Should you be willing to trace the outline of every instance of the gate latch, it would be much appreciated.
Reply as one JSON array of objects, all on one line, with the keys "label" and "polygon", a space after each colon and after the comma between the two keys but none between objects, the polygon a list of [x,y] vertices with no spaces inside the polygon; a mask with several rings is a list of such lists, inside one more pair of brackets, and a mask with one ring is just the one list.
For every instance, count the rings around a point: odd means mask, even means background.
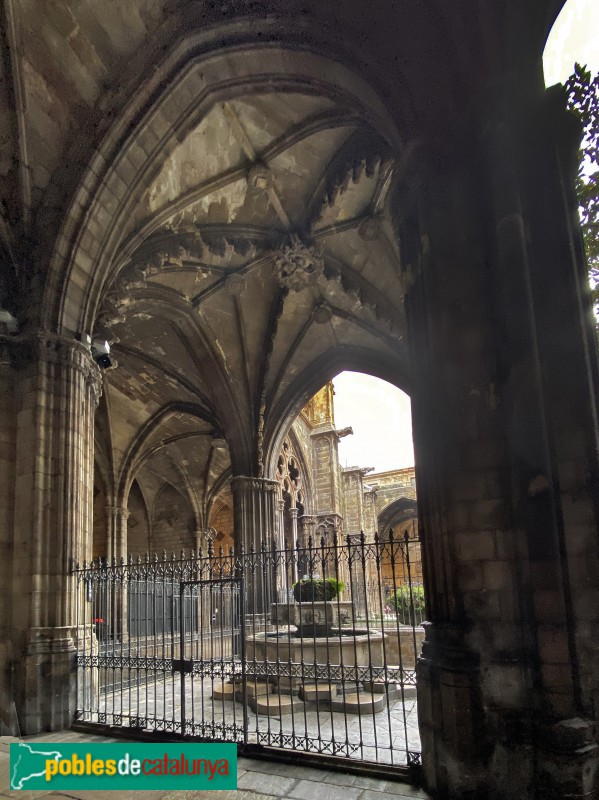
[{"label": "gate latch", "polygon": [[193,673],[193,660],[189,659],[173,659],[172,664],[172,672]]}]

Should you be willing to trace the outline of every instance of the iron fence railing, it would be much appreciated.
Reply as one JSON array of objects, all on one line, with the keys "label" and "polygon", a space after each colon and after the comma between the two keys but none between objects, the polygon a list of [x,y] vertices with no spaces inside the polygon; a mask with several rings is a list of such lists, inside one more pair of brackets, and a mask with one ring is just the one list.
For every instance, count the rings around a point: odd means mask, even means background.
[{"label": "iron fence railing", "polygon": [[77,715],[79,722],[125,728],[130,736],[145,730],[178,736],[236,741],[247,747],[264,746],[352,759],[398,771],[419,764],[419,740],[415,709],[416,660],[422,638],[421,624],[425,613],[419,540],[407,535],[399,539],[390,534],[383,536],[334,537],[292,546],[269,544],[248,552],[216,551],[130,558],[127,563],[91,563],[77,569]]}]

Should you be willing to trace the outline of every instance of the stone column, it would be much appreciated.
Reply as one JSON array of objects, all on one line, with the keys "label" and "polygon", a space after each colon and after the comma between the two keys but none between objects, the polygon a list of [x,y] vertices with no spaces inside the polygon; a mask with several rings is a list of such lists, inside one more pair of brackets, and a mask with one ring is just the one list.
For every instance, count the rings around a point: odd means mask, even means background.
[{"label": "stone column", "polygon": [[93,498],[93,419],[101,389],[100,372],[87,349],[77,341],[40,332],[23,341],[20,348],[21,366],[18,390],[15,508],[13,594],[19,599],[14,604],[12,616],[15,648],[20,654],[17,691],[21,730],[28,733],[69,727],[73,717],[75,696],[73,663],[75,651],[74,633],[76,624],[75,582],[71,573],[75,565],[91,558]]},{"label": "stone column", "polygon": [[485,141],[491,179],[497,257],[493,268],[500,349],[499,367],[503,374],[503,411],[510,458],[512,507],[528,550],[525,603],[533,623],[534,683],[541,714],[535,709],[535,743],[539,786],[564,796],[588,797],[596,788],[599,753],[595,735],[599,689],[599,662],[596,645],[599,634],[599,471],[598,380],[597,339],[579,227],[574,185],[580,129],[576,121],[565,110],[565,93],[551,89],[537,108],[508,113],[488,124]]},{"label": "stone column", "polygon": [[284,547],[286,542],[285,531],[285,522],[284,517],[285,501],[281,495],[277,501],[277,510],[278,514],[277,516],[279,531],[279,538],[280,546]]},{"label": "stone column", "polygon": [[[108,555],[108,565],[114,564],[127,563],[128,555],[128,535],[127,522],[130,512],[125,506],[107,506],[107,515],[109,522]],[[128,601],[129,601],[127,576],[123,575],[120,581],[114,579],[112,600],[113,606],[112,613],[115,617],[110,620],[113,634],[123,643],[127,641],[129,632],[128,613]]]},{"label": "stone column", "polygon": [[364,503],[364,478],[370,470],[367,468],[351,467],[342,469],[342,478],[344,486],[344,525],[346,534],[357,534],[361,531],[365,531],[367,535],[372,534],[372,530],[366,523]]},{"label": "stone column", "polygon": [[313,462],[314,500],[316,504],[313,508],[314,514],[343,516],[342,499],[342,490],[339,479],[340,469],[338,452],[339,434],[331,424],[324,424],[317,427],[311,434],[311,440],[314,455]]},{"label": "stone column", "polygon": [[291,532],[292,542],[295,544],[298,540],[298,511],[297,507],[291,507],[289,510],[291,522]]},{"label": "stone column", "polygon": [[301,539],[299,543],[301,548],[305,548],[310,538],[314,540],[316,524],[316,520],[314,516],[310,515],[305,515],[299,520],[301,527]]},{"label": "stone column", "polygon": [[278,566],[276,578],[277,584],[277,602],[285,602],[292,582],[290,578],[291,573],[288,554],[286,547],[293,548],[291,541],[286,541],[285,532],[285,523],[284,516],[285,502],[281,493],[281,488],[279,484],[276,505],[276,518],[278,529],[276,537],[276,547],[280,554],[278,558]]},{"label": "stone column", "polygon": [[540,112],[537,120],[494,121],[486,128],[422,158],[409,188],[399,195],[396,218],[401,249],[413,380],[412,409],[428,620],[422,655],[418,664],[418,705],[425,779],[429,789],[454,796],[492,796],[498,798],[560,796],[585,797],[596,772],[597,751],[592,732],[597,669],[596,660],[599,572],[597,565],[597,360],[576,237],[570,177],[563,172],[554,137],[555,124]]},{"label": "stone column", "polygon": [[[464,155],[473,149],[473,142],[462,142],[462,152],[457,149],[424,160],[402,200],[398,217],[412,373],[412,414],[420,517],[423,529],[424,580],[427,603],[426,639],[418,666],[418,709],[425,780],[429,789],[454,795],[485,793],[493,737],[509,713],[519,716],[531,687],[520,620],[517,570],[517,537],[513,536],[503,473],[507,467],[502,445],[501,423],[496,400],[497,384],[491,298],[485,261],[488,257],[480,212],[482,200],[473,159]],[[485,715],[485,701],[493,706],[492,715]],[[528,759],[521,746],[523,764]]]},{"label": "stone column", "polygon": [[17,374],[13,365],[14,346],[9,337],[0,335],[0,518],[0,549],[2,553],[0,560],[0,735],[18,735],[19,731],[13,697],[14,661],[12,638],[12,603],[20,601],[12,596],[14,506],[15,481],[14,476],[14,461],[16,457],[16,400],[14,391]]},{"label": "stone column", "polygon": [[127,521],[130,513],[126,507],[118,506],[107,506],[107,517],[109,522],[108,541],[108,554],[107,552],[108,563],[119,563],[121,560],[126,563],[128,554],[127,539],[128,534],[127,525]]},{"label": "stone column", "polygon": [[252,547],[258,550],[263,542],[271,546],[272,540],[277,528],[275,520],[275,503],[279,486],[277,481],[266,479],[241,476],[232,477],[231,484],[234,500],[235,539],[237,547],[242,546],[246,553]]},{"label": "stone column", "polygon": [[[292,507],[289,509],[291,521],[291,536],[292,548],[297,549],[298,544],[298,507]],[[295,558],[293,562],[292,579],[292,584],[298,580],[298,566],[297,561]]]},{"label": "stone column", "polygon": [[244,554],[247,606],[249,614],[266,613],[274,599],[276,578],[270,574],[268,566],[262,556],[263,552],[270,552],[276,530],[276,516],[275,507],[279,484],[274,480],[241,476],[235,476],[231,481],[234,504],[235,544],[237,550],[242,549]]}]

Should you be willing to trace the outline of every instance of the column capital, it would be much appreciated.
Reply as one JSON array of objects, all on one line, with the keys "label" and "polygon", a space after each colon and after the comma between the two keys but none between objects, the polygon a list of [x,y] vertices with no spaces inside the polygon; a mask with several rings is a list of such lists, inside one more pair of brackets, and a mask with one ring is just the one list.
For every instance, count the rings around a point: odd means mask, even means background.
[{"label": "column capital", "polygon": [[259,491],[271,493],[278,492],[279,484],[276,480],[247,476],[234,476],[231,480],[231,487],[233,492],[240,491]]},{"label": "column capital", "polygon": [[248,476],[238,475],[231,478],[231,486],[234,502],[234,513],[236,546],[242,546],[247,551],[251,546],[258,547],[261,543],[270,541],[277,527],[275,523],[276,505],[280,490],[279,483],[275,480]]},{"label": "column capital", "polygon": [[92,357],[90,347],[72,337],[52,333],[43,329],[39,329],[34,331],[17,336],[10,340],[10,345],[12,353],[12,362],[16,369],[26,370],[30,365],[35,365],[39,368],[55,367],[73,369],[80,373],[91,393],[91,399],[95,408],[98,404],[102,393],[102,372]]}]

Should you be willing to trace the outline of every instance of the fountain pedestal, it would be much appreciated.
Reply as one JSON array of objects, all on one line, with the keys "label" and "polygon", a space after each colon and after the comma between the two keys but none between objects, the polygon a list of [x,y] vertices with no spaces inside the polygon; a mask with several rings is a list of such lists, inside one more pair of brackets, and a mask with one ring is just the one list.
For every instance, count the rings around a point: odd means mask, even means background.
[{"label": "fountain pedestal", "polygon": [[293,625],[299,628],[306,624],[315,624],[327,629],[352,625],[354,617],[352,601],[334,601],[307,601],[289,604],[273,603],[271,607],[271,621],[275,626]]},{"label": "fountain pedestal", "polygon": [[246,637],[246,690],[236,691],[237,699],[247,702],[256,713],[274,715],[289,713],[306,703],[346,713],[369,714],[381,711],[394,694],[391,686],[384,683],[382,689],[372,679],[371,667],[384,667],[384,646],[385,634],[381,630],[345,628],[354,621],[353,603],[345,601],[315,601],[310,600],[289,604],[272,604],[271,619],[276,631],[258,631]]}]

